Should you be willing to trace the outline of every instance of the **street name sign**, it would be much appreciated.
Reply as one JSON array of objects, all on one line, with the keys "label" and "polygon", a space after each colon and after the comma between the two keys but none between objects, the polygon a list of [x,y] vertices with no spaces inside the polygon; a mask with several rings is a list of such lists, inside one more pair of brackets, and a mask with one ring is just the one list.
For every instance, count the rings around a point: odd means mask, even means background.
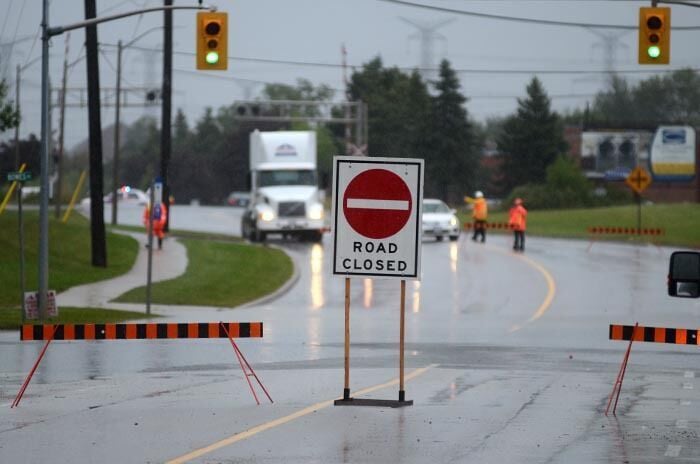
[{"label": "street name sign", "polygon": [[9,172],[7,175],[7,180],[10,182],[16,181],[19,182],[25,182],[31,180],[32,178],[31,172],[23,171],[19,171],[15,172]]},{"label": "street name sign", "polygon": [[421,218],[423,191],[424,164],[423,159],[334,156],[332,219],[333,241],[333,274],[341,277],[362,276],[378,278],[420,280],[421,230]]},{"label": "street name sign", "polygon": [[651,177],[647,171],[641,166],[637,166],[634,170],[632,170],[625,180],[626,184],[633,190],[638,194],[645,190],[651,183]]}]

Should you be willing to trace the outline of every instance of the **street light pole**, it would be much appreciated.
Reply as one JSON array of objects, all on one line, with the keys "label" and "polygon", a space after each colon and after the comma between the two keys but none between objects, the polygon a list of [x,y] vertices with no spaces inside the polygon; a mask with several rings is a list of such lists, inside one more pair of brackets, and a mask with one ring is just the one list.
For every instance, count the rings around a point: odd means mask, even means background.
[{"label": "street light pole", "polygon": [[40,320],[45,320],[47,307],[48,279],[48,219],[49,185],[48,179],[49,151],[50,142],[49,135],[49,43],[50,36],[48,23],[49,19],[48,0],[43,0],[43,6],[41,27],[42,31],[42,51],[41,110],[42,114],[41,121],[40,179],[41,186],[40,193],[39,230],[40,234],[38,264],[38,306]]}]

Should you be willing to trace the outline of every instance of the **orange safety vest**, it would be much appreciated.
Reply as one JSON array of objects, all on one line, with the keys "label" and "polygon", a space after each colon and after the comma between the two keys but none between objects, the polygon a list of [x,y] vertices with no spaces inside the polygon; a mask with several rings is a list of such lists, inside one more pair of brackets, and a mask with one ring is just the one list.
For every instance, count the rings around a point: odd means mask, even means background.
[{"label": "orange safety vest", "polygon": [[513,230],[520,231],[526,231],[526,224],[527,210],[521,205],[517,205],[510,208],[509,213],[509,225]]},{"label": "orange safety vest", "polygon": [[[154,233],[161,238],[164,235],[163,230],[167,221],[167,208],[165,203],[161,203],[156,206],[155,212],[154,210],[153,225]],[[150,217],[150,205],[147,205],[143,213],[143,221],[144,225],[148,228]]]},{"label": "orange safety vest", "polygon": [[473,212],[472,217],[476,220],[487,220],[488,210],[486,200],[483,198],[478,198],[473,201]]}]

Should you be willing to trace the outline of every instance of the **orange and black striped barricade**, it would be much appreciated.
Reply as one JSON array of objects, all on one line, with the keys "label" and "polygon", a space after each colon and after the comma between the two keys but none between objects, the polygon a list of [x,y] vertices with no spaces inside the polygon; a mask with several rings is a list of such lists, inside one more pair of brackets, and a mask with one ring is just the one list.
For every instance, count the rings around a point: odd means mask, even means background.
[{"label": "orange and black striped barricade", "polygon": [[228,338],[231,344],[257,404],[260,404],[249,377],[254,377],[270,401],[274,402],[235,342],[233,338],[263,338],[263,322],[223,322],[190,323],[117,323],[95,324],[47,324],[37,325],[27,324],[23,325],[20,331],[20,341],[47,341],[10,408],[17,407],[32,377],[52,340],[126,340],[149,339],[188,339],[211,338]]},{"label": "orange and black striped barricade", "polygon": [[621,387],[629,357],[633,341],[688,345],[698,345],[698,336],[700,331],[696,329],[670,328],[646,326],[639,326],[637,322],[634,326],[628,325],[619,325],[611,324],[609,327],[609,340],[629,340],[629,344],[610,397],[608,403],[605,413],[607,416],[613,395],[617,390],[617,394],[613,409],[613,415],[615,415],[615,410],[620,393]]},{"label": "orange and black striped barricade", "polygon": [[[512,230],[512,226],[505,222],[487,222],[485,225],[486,229],[491,230]],[[472,222],[466,222],[462,225],[464,230],[471,230],[474,226]]]},{"label": "orange and black striped barricade", "polygon": [[[591,249],[596,236],[607,235],[644,236],[658,237],[665,235],[665,230],[662,228],[642,228],[632,227],[610,226],[593,226],[587,228],[587,232],[591,238],[587,251]],[[656,244],[652,239],[652,243]]]}]

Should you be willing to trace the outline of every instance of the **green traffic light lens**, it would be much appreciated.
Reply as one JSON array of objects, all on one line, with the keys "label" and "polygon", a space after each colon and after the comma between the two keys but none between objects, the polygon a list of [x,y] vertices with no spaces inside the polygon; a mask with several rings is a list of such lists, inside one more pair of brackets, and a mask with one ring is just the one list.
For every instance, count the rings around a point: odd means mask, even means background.
[{"label": "green traffic light lens", "polygon": [[205,59],[208,64],[217,64],[219,61],[219,56],[218,52],[212,51],[211,51],[206,54],[206,58]]},{"label": "green traffic light lens", "polygon": [[661,54],[660,48],[659,47],[654,45],[649,47],[648,46],[647,53],[650,58],[658,58]]}]

